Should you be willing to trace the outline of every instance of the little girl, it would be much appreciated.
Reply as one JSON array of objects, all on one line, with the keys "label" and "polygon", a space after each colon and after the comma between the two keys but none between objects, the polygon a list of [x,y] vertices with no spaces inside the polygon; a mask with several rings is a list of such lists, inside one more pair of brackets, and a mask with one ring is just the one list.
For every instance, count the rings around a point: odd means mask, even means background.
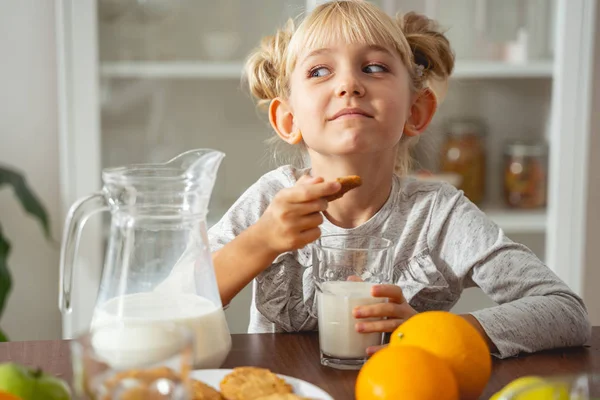
[{"label": "little girl", "polygon": [[[453,186],[440,183],[424,183],[407,178],[410,144],[425,130],[432,119],[455,63],[449,43],[431,19],[412,13],[394,19],[365,0],[332,1],[319,6],[295,28],[292,22],[273,36],[267,37],[247,61],[246,71],[250,90],[260,103],[268,106],[268,117],[278,139],[301,152],[304,163],[299,166],[286,165],[264,175],[244,193],[209,233],[216,275],[223,304],[228,304],[248,283],[254,282],[249,332],[293,332],[317,329],[317,321],[310,313],[315,292],[310,280],[312,243],[323,234],[349,234],[381,236],[394,242],[394,285],[374,285],[372,296],[388,298],[388,302],[355,308],[355,318],[379,317],[383,319],[357,323],[357,332],[390,332],[416,313],[428,310],[450,310],[465,288],[478,286],[499,305],[462,316],[484,335],[494,355],[503,357],[555,347],[583,345],[591,333],[584,302],[527,248],[508,239],[502,230]],[[341,189],[336,177],[359,174],[364,184],[331,203],[323,199]]]}]

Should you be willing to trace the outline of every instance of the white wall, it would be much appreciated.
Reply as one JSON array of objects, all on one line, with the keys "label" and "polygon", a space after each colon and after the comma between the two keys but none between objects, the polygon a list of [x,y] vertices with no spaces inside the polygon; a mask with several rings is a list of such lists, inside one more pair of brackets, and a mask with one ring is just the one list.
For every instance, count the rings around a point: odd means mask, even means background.
[{"label": "white wall", "polygon": [[[0,64],[0,164],[8,164],[24,171],[31,186],[42,200],[50,215],[53,236],[58,240],[62,221],[58,221],[59,209],[57,120],[54,2],[33,0],[0,1],[0,53],[2,57]],[[0,325],[8,334],[11,340],[47,339],[60,337],[60,314],[57,307],[59,251],[57,245],[51,245],[45,239],[37,222],[25,214],[15,200],[11,191],[4,188],[0,192],[0,224],[13,246],[9,264],[13,279],[13,289]]]},{"label": "white wall", "polygon": [[[598,206],[600,202],[600,180],[598,176],[600,169],[600,159],[598,155],[600,151],[600,113],[592,112],[590,124],[590,136],[588,150],[588,174],[587,179],[588,185],[586,241],[583,295],[593,325],[600,325],[600,292],[598,288],[600,281],[600,245],[600,210]],[[594,62],[595,67],[594,71],[591,110],[600,110],[600,53],[600,4],[596,4],[596,16]]]}]

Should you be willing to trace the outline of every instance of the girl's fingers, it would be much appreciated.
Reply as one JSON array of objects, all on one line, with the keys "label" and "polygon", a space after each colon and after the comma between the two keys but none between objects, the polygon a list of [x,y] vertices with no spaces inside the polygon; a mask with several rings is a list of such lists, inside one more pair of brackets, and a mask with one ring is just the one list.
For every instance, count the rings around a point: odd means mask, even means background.
[{"label": "girl's fingers", "polygon": [[403,295],[402,290],[399,285],[387,284],[381,284],[379,285],[372,286],[371,293],[373,297],[384,297],[389,298],[392,302],[400,304],[407,303]]},{"label": "girl's fingers", "polygon": [[295,222],[295,226],[298,231],[303,231],[315,228],[322,224],[323,220],[322,214],[318,213],[314,213],[312,214],[303,216],[298,218],[299,219]]},{"label": "girl's fingers", "polygon": [[353,311],[353,316],[356,318],[382,318],[386,317],[391,318],[403,318],[403,308],[398,303],[388,302],[356,307]]},{"label": "girl's fingers", "polygon": [[308,184],[295,185],[295,186],[286,190],[282,195],[285,201],[289,203],[304,203],[322,198],[338,192],[342,185],[336,181],[330,181],[328,182],[320,182]]},{"label": "girl's fingers", "polygon": [[357,332],[362,333],[385,332],[392,332],[406,320],[403,319],[387,319],[383,320],[359,322],[355,324],[355,328]]},{"label": "girl's fingers", "polygon": [[304,175],[303,175],[297,180],[296,185],[303,184],[311,184],[323,182],[325,180],[321,177],[313,177],[307,174],[306,174]]},{"label": "girl's fingers", "polygon": [[298,240],[301,242],[306,244],[311,243],[317,240],[321,235],[321,231],[319,227],[317,227],[301,232],[298,236]]},{"label": "girl's fingers", "polygon": [[377,352],[378,351],[388,346],[386,345],[379,345],[377,346],[372,346],[368,347],[366,351],[368,356],[370,356]]},{"label": "girl's fingers", "polygon": [[347,278],[347,281],[356,282],[361,282],[363,281],[360,277],[355,275],[352,275]]},{"label": "girl's fingers", "polygon": [[298,216],[306,215],[324,211],[328,208],[328,202],[322,198],[303,203],[295,203],[289,205],[289,209],[293,211]]}]

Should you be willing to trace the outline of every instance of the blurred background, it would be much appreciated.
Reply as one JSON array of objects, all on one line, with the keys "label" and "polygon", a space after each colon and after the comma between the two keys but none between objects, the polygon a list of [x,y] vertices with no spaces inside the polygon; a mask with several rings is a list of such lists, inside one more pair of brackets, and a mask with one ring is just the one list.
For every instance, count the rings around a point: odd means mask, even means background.
[{"label": "blurred background", "polygon": [[[0,0],[0,48],[3,53],[0,132],[0,163],[21,170],[49,212],[53,238],[60,239],[66,212],[75,200],[101,188],[100,169],[132,163],[165,161],[189,148],[210,147],[226,152],[211,202],[208,223],[213,225],[247,187],[275,164],[263,141],[273,134],[264,116],[257,110],[240,79],[244,58],[264,35],[273,33],[276,27],[320,3],[315,0],[22,0]],[[599,204],[600,186],[594,178],[600,166],[592,156],[600,150],[600,124],[593,112],[600,103],[598,48],[598,11],[595,0],[562,1],[554,0],[375,0],[387,13],[418,11],[438,20],[447,33],[458,59],[448,94],[430,128],[415,149],[416,167],[412,174],[419,179],[448,181],[461,189],[513,239],[527,245],[587,301],[595,325],[600,323],[600,299],[594,289],[600,278],[596,245],[600,237],[600,218],[593,205]],[[9,190],[0,190],[0,222],[12,245],[10,263],[14,286],[0,324],[13,340],[65,338],[88,325],[101,268],[108,218],[94,217],[86,229],[75,279],[74,313],[63,319],[57,308],[59,247],[44,238],[35,222],[24,213]],[[251,291],[247,287],[232,303],[226,314],[232,333],[246,332]],[[494,304],[478,289],[468,289],[454,311],[463,312]]]}]

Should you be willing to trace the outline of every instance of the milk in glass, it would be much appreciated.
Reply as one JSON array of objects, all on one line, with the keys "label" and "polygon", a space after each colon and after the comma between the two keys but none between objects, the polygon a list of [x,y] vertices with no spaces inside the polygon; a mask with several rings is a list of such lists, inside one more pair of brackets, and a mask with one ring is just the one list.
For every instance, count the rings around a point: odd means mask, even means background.
[{"label": "milk in glass", "polygon": [[331,357],[343,359],[353,359],[366,357],[366,347],[380,345],[382,341],[382,333],[360,333],[356,331],[355,326],[357,322],[375,320],[370,318],[357,319],[353,317],[353,309],[356,307],[386,302],[386,298],[376,298],[371,296],[371,289],[374,284],[366,282],[338,281],[321,282],[321,289],[318,293],[317,299],[318,305],[318,317],[320,348],[323,353]]}]

